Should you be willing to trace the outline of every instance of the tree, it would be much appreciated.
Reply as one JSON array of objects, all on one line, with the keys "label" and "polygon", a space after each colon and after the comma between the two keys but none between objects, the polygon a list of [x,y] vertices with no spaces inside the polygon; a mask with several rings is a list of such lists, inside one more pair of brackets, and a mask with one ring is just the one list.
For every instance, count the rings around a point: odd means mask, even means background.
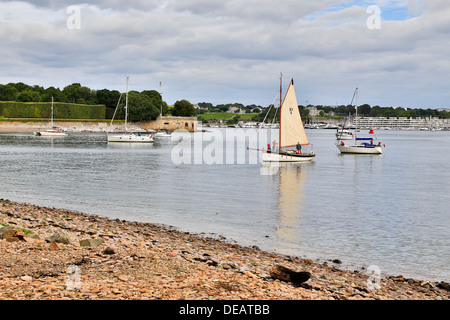
[{"label": "tree", "polygon": [[153,120],[157,118],[160,112],[158,108],[154,105],[151,99],[145,94],[140,93],[135,91],[131,91],[128,95],[128,112],[129,116],[128,120],[133,121],[140,121]]},{"label": "tree", "polygon": [[66,97],[66,102],[77,103],[81,103],[94,104],[96,103],[95,92],[93,92],[90,88],[82,86],[81,85],[80,83],[74,83],[65,87],[64,86],[63,92],[67,98]]},{"label": "tree", "polygon": [[52,86],[44,90],[44,91],[41,95],[41,101],[44,102],[50,102],[52,99],[53,96],[54,101],[59,102],[64,102],[68,99],[67,98],[59,88],[56,88]]},{"label": "tree", "polygon": [[194,105],[189,102],[189,101],[186,100],[183,100],[175,102],[174,107],[172,111],[172,115],[175,116],[180,116],[184,117],[195,116],[196,113]]},{"label": "tree", "polygon": [[17,101],[24,102],[40,102],[41,100],[41,98],[38,92],[27,89],[19,93],[17,97]]},{"label": "tree", "polygon": [[67,86],[63,88],[63,92],[67,98],[67,101],[65,102],[77,103],[77,99],[79,99],[79,88],[81,88],[81,84],[79,83],[74,83],[72,84]]},{"label": "tree", "polygon": [[18,90],[13,86],[9,84],[7,85],[0,85],[0,101],[16,101],[18,94]]},{"label": "tree", "polygon": [[141,92],[143,94],[150,98],[154,106],[156,106],[160,111],[159,113],[163,115],[166,115],[168,112],[168,108],[167,103],[162,100],[162,96],[161,95],[158,91],[154,90],[145,90]]},{"label": "tree", "polygon": [[358,112],[360,115],[364,115],[366,116],[370,115],[371,106],[368,104],[364,104],[358,107]]}]

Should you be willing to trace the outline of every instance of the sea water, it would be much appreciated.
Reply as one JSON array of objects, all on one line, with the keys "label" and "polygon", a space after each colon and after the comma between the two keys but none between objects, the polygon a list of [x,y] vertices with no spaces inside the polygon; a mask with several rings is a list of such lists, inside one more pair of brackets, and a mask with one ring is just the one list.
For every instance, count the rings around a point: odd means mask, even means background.
[{"label": "sea water", "polygon": [[450,131],[376,131],[384,146],[382,156],[341,154],[336,150],[335,130],[305,130],[317,156],[310,162],[268,168],[261,161],[260,152],[246,146],[265,147],[273,138],[260,138],[268,132],[253,129],[207,128],[207,132],[173,134],[173,138],[156,138],[153,144],[108,143],[104,133],[74,133],[58,138],[36,137],[29,133],[5,133],[0,135],[0,197],[15,201],[79,211],[114,218],[169,225],[184,231],[224,237],[229,241],[290,255],[319,260],[340,259],[343,267],[354,268],[377,266],[382,273],[435,281],[450,281]]}]

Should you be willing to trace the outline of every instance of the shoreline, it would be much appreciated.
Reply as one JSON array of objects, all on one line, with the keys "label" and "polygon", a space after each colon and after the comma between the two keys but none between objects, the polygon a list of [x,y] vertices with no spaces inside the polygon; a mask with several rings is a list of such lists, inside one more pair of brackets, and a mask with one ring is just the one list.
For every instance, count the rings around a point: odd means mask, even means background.
[{"label": "shoreline", "polygon": [[[352,300],[450,300],[450,284],[443,282],[433,282],[394,276],[375,275],[365,272],[339,269],[339,264],[332,262],[317,263],[311,260],[271,252],[227,242],[220,239],[179,231],[169,226],[107,218],[73,211],[39,206],[0,199],[0,239],[0,296],[0,300],[141,300]],[[273,273],[274,266],[282,266],[296,272],[309,272],[310,278],[300,284],[284,279],[277,279]],[[4,232],[4,225],[11,227],[16,231]],[[64,240],[56,238],[57,234],[65,236]]]}]

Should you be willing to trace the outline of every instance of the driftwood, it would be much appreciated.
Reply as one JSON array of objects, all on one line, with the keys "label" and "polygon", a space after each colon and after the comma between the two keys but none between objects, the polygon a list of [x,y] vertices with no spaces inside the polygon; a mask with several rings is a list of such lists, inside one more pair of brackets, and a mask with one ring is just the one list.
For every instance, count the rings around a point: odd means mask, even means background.
[{"label": "driftwood", "polygon": [[271,268],[270,272],[270,276],[275,279],[281,280],[282,281],[291,282],[296,285],[299,285],[309,279],[311,274],[308,272],[303,271],[299,272],[297,272],[287,268],[280,265],[275,265]]}]

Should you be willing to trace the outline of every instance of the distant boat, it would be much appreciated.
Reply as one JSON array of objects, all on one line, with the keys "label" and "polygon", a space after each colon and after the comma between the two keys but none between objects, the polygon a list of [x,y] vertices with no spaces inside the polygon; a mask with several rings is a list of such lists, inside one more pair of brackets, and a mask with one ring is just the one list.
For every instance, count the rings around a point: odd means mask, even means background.
[{"label": "distant boat", "polygon": [[156,132],[155,135],[157,137],[171,137],[171,133],[166,129],[160,129],[160,131]]},{"label": "distant boat", "polygon": [[336,139],[341,140],[352,140],[354,138],[353,134],[350,130],[344,129],[339,130],[339,128],[336,133]]},{"label": "distant boat", "polygon": [[66,136],[66,134],[62,128],[54,126],[53,119],[53,113],[54,105],[53,98],[52,96],[51,113],[51,121],[50,128],[46,130],[42,131],[38,131],[34,132],[34,135],[37,136]]},{"label": "distant boat", "polygon": [[[356,129],[354,133],[354,140],[353,144],[346,145],[342,139],[338,139],[337,147],[341,153],[350,154],[382,154],[382,146],[381,142],[374,144],[374,137],[357,137],[358,127],[358,119],[357,115],[358,103],[358,88],[356,88],[354,95],[356,98],[355,114],[356,124]],[[370,131],[373,133],[373,130]]]},{"label": "distant boat", "polygon": [[[144,131],[145,132],[138,131],[140,132],[134,132],[128,131],[127,127],[128,109],[128,84],[129,78],[127,75],[126,80],[126,92],[125,115],[125,132],[121,133],[107,133],[107,138],[108,142],[113,142],[146,143],[150,143],[154,142],[153,136],[149,133]],[[118,107],[120,102],[120,97],[117,105],[116,112]],[[111,124],[114,119],[114,115],[111,122]]]},{"label": "distant boat", "polygon": [[267,150],[262,150],[263,154],[263,162],[299,162],[310,161],[317,155],[311,151],[306,153],[302,151],[302,146],[310,146],[304,128],[298,107],[294,86],[294,81],[291,80],[283,101],[281,103],[282,91],[282,78],[280,78],[280,106],[279,114],[280,118],[279,133],[279,139],[278,148],[272,145],[272,148]]}]

